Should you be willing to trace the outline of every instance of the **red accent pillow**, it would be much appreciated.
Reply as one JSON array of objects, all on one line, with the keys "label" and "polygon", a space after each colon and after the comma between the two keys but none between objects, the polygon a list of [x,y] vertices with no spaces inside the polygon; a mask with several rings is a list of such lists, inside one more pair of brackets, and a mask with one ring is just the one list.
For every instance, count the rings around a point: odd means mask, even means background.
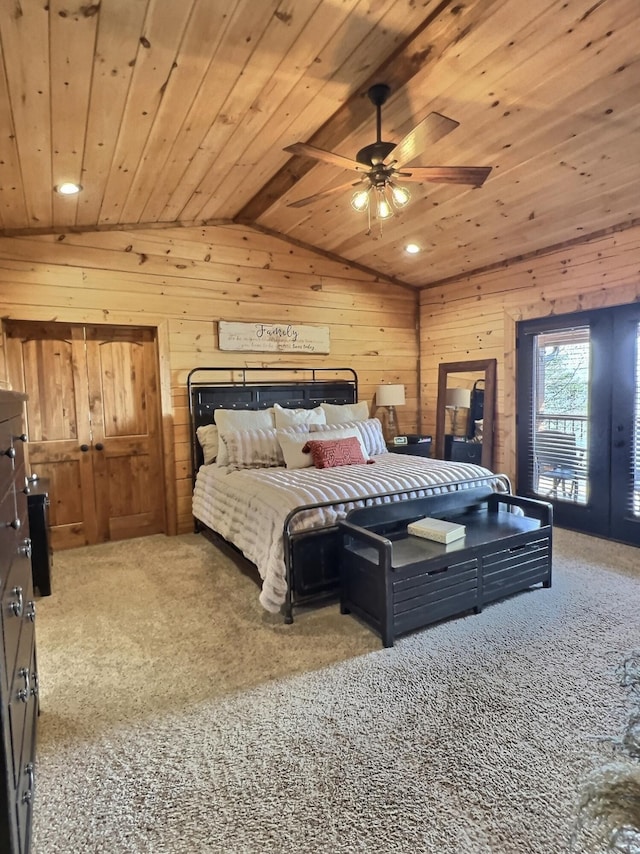
[{"label": "red accent pillow", "polygon": [[367,462],[374,462],[365,460],[359,439],[353,436],[352,438],[329,440],[309,440],[302,448],[303,453],[311,453],[314,466],[318,468],[325,468],[356,464],[363,464]]}]

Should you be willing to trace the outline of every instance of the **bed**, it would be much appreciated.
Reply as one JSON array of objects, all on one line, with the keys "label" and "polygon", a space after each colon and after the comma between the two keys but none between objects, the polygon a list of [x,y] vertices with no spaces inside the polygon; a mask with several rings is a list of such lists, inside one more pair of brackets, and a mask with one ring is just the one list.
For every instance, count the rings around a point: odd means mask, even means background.
[{"label": "bed", "polygon": [[[337,595],[339,587],[339,534],[337,524],[351,509],[373,503],[398,501],[487,484],[497,491],[510,492],[509,479],[480,466],[387,452],[378,420],[369,418],[368,408],[358,401],[358,378],[350,368],[227,368],[197,367],[190,372],[187,380],[191,425],[191,446],[194,481],[192,509],[196,531],[204,531],[214,540],[229,545],[256,569],[260,585],[259,602],[270,612],[282,612],[286,623],[292,623],[294,607],[315,604]],[[355,435],[364,456],[362,463],[321,468],[297,461],[307,438],[315,454],[318,449],[356,447]],[[215,446],[223,452],[214,459],[203,436],[210,431],[215,435]],[[301,418],[305,421],[268,426],[275,411],[275,418]],[[317,417],[327,418],[334,423],[306,423]],[[232,418],[232,427],[223,427]]]}]

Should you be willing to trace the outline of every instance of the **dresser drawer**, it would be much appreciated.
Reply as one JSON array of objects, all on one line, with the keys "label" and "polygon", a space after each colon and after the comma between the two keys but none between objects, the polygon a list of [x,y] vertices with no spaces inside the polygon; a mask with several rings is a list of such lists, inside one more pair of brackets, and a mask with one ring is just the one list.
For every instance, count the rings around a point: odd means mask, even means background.
[{"label": "dresser drawer", "polygon": [[33,758],[28,762],[22,763],[20,776],[15,794],[15,803],[19,850],[25,852],[30,850],[31,822],[33,803],[35,796],[35,763]]},{"label": "dresser drawer", "polygon": [[14,481],[16,468],[24,467],[24,447],[21,415],[17,415],[7,420],[0,422],[0,482],[4,487]]},{"label": "dresser drawer", "polygon": [[17,659],[9,696],[9,703],[10,743],[13,755],[14,785],[18,786],[18,780],[20,776],[22,752],[25,739],[25,734],[28,730],[27,720],[32,726],[34,711],[37,707],[37,676],[33,668],[34,654],[34,637],[33,624],[25,623],[24,630],[21,634]]},{"label": "dresser drawer", "polygon": [[15,529],[10,525],[14,524],[17,517],[16,505],[14,492],[12,489],[4,493],[0,500],[0,592],[6,583],[8,575],[12,562],[15,549]]},{"label": "dresser drawer", "polygon": [[22,626],[26,621],[33,626],[33,621],[28,615],[33,613],[34,605],[29,556],[24,555],[15,555],[8,577],[8,582],[2,592],[2,632],[4,643],[4,665],[5,690],[10,687],[10,682],[16,663],[16,659]]}]

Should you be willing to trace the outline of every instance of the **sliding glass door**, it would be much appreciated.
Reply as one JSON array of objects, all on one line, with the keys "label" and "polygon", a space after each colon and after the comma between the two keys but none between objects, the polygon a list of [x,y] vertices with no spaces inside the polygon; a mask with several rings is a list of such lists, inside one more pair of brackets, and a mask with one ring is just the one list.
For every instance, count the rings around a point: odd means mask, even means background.
[{"label": "sliding glass door", "polygon": [[629,542],[640,543],[640,307],[633,305],[524,322],[518,325],[518,382],[517,401],[518,423],[518,491],[522,494],[549,500],[555,505],[555,519],[561,525]]}]

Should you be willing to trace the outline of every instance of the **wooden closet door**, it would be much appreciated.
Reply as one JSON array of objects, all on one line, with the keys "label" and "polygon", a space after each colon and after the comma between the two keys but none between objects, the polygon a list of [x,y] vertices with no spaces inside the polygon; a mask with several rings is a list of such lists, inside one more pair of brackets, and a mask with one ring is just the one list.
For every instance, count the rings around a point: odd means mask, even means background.
[{"label": "wooden closet door", "polygon": [[31,472],[49,480],[51,539],[53,548],[69,548],[97,542],[97,520],[95,508],[88,388],[83,328],[58,323],[46,324],[21,322],[6,326],[9,372],[13,388],[28,394],[27,410],[29,443],[27,447]]},{"label": "wooden closet door", "polygon": [[155,340],[152,330],[143,329],[95,326],[85,328],[88,382],[93,441],[93,458],[98,541],[117,540],[165,531],[157,364]]},{"label": "wooden closet door", "polygon": [[52,547],[61,549],[165,531],[165,505],[163,487],[157,360],[154,333],[150,329],[9,321],[5,323],[10,378],[14,389],[27,393],[28,449],[31,471],[49,480],[51,536]]}]

